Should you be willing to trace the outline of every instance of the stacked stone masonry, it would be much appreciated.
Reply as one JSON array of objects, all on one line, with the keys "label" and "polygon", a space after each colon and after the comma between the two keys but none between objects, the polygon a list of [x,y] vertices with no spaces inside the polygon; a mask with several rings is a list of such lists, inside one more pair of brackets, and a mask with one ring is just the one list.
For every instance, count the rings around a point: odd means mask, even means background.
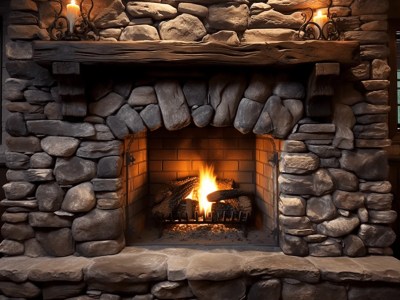
[{"label": "stacked stone masonry", "polygon": [[[2,217],[4,224],[1,230],[4,240],[0,246],[0,252],[5,255],[49,256],[66,256],[75,253],[86,256],[94,256],[119,253],[124,247],[123,207],[121,191],[121,161],[122,139],[129,134],[155,130],[163,126],[169,130],[178,130],[192,123],[198,127],[215,126],[233,126],[242,133],[269,134],[284,141],[279,167],[279,212],[280,246],[284,253],[301,256],[363,256],[369,254],[390,255],[395,235],[389,224],[395,220],[396,212],[391,209],[392,195],[387,176],[388,167],[385,147],[389,145],[387,120],[389,75],[387,37],[387,0],[333,0],[333,9],[341,19],[342,39],[359,41],[362,61],[359,65],[342,69],[333,98],[333,119],[320,122],[304,116],[304,104],[307,91],[304,81],[284,78],[267,70],[248,76],[216,74],[201,82],[181,82],[174,80],[160,80],[149,85],[99,80],[94,86],[86,86],[88,98],[75,107],[81,117],[74,121],[69,118],[71,108],[61,101],[57,81],[46,67],[38,65],[33,61],[32,40],[49,40],[47,29],[52,20],[54,1],[11,0],[8,33],[11,40],[6,46],[8,77],[4,92],[5,106],[11,113],[6,122],[8,152],[6,158],[8,183],[3,186],[7,197],[0,202],[7,210]],[[94,13],[101,40],[117,41],[170,40],[226,43],[233,45],[274,40],[292,40],[302,22],[301,13],[305,2],[300,0],[238,1],[209,0],[173,1],[128,1],[112,0],[100,3]],[[314,8],[327,7],[328,0],[313,0],[306,4]]]}]

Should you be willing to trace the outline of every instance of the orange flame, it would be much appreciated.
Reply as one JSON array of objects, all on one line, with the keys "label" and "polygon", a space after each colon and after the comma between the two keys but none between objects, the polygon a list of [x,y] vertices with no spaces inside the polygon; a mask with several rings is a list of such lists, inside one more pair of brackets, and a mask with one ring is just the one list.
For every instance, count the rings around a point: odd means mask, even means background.
[{"label": "orange flame", "polygon": [[212,203],[207,200],[207,195],[218,190],[216,176],[214,173],[214,167],[206,165],[205,167],[201,166],[199,172],[199,182],[198,197],[200,212],[204,212],[206,216],[211,210]]}]

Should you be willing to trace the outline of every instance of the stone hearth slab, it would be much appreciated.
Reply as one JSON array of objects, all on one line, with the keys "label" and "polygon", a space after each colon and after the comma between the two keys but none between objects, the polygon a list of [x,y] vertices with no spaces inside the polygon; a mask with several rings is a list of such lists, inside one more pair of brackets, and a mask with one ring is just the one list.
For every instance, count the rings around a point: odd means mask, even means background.
[{"label": "stone hearth slab", "polygon": [[[118,255],[95,258],[86,258],[71,256],[60,258],[41,257],[37,258],[19,257],[5,257],[0,259],[0,280],[5,281],[22,282],[29,280],[33,282],[58,281],[78,282],[76,281],[111,283],[123,282],[128,283],[163,280],[190,280],[196,279],[221,280],[237,278],[246,275],[251,277],[265,275],[281,278],[290,278],[312,283],[324,280],[339,282],[373,282],[400,283],[400,261],[393,257],[373,256],[358,258],[323,258],[309,257],[305,258],[289,256],[279,252],[223,250],[219,249],[204,249],[200,250],[177,248],[171,248],[161,249],[137,247],[128,247]],[[225,267],[223,276],[219,267],[223,262],[225,254],[229,260],[236,259],[235,268]],[[222,260],[216,264],[216,259]],[[209,254],[210,260],[206,259]]]}]

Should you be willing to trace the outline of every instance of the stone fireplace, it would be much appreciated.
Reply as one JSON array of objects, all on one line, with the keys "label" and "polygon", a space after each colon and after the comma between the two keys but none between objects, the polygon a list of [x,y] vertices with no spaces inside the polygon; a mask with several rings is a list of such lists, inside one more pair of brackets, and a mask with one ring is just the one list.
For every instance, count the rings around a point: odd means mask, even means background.
[{"label": "stone fireplace", "polygon": [[[98,30],[90,33],[96,41],[50,41],[55,1],[11,0],[7,70],[10,76],[5,83],[5,107],[10,113],[6,122],[7,140],[7,183],[3,186],[6,196],[0,203],[4,209],[0,252],[5,256],[0,263],[0,291],[7,297],[58,299],[81,297],[105,299],[234,299],[294,299],[299,293],[317,298],[331,294],[338,299],[360,299],[369,293],[380,293],[390,300],[399,296],[400,268],[390,248],[396,237],[390,225],[398,216],[391,208],[392,198],[385,147],[389,145],[387,121],[388,105],[388,73],[385,22],[386,1],[363,0],[290,0],[249,1],[201,0],[97,1],[92,18]],[[243,223],[225,224],[226,216],[201,224],[186,224],[198,217],[184,218],[175,214],[179,210],[189,211],[188,192],[179,190],[184,183],[197,177],[200,166],[213,165],[217,179],[225,183],[225,190],[240,193],[233,201],[240,204],[239,197],[247,197],[252,211]],[[340,20],[340,41],[300,40],[297,31],[303,23],[302,13],[308,8],[327,10],[329,4]],[[153,212],[158,205],[162,205],[163,219]],[[242,216],[244,210],[228,208],[230,213]],[[167,198],[178,189],[179,198]]]}]

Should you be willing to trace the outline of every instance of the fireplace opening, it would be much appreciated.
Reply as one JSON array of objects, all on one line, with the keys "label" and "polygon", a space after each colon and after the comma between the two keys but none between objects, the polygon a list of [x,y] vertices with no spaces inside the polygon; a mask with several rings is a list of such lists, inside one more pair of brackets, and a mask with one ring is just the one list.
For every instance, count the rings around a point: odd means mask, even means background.
[{"label": "fireplace opening", "polygon": [[[211,127],[199,128],[192,126],[176,131],[169,131],[164,128],[152,132],[129,135],[124,142],[125,147],[124,178],[127,223],[126,234],[127,243],[132,245],[144,243],[157,244],[247,244],[273,246],[277,245],[276,197],[277,193],[276,189],[277,171],[276,159],[278,154],[279,142],[266,135],[242,134],[233,127],[219,128]],[[208,195],[215,204],[205,212],[198,207],[197,197],[199,185],[199,170],[208,167],[213,169],[218,191]],[[172,197],[177,207],[169,207]]]}]

